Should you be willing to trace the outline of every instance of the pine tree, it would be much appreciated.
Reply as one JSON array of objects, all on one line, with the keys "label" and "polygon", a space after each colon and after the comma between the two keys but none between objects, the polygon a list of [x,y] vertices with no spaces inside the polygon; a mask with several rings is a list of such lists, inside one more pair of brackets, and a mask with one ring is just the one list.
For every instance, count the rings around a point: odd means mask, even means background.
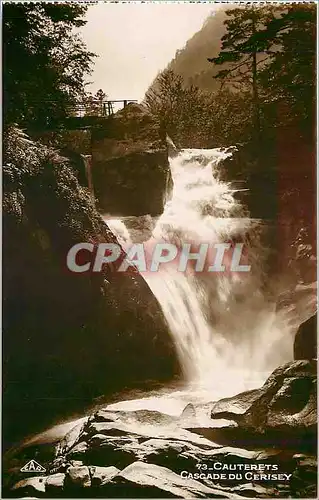
[{"label": "pine tree", "polygon": [[251,85],[253,100],[253,123],[257,148],[260,138],[261,129],[260,122],[260,105],[258,81],[258,66],[266,61],[267,57],[266,51],[269,47],[263,42],[256,38],[256,34],[270,22],[274,17],[273,8],[269,7],[260,8],[255,6],[246,7],[233,9],[226,11],[228,18],[225,23],[227,30],[226,34],[222,38],[222,46],[219,55],[215,58],[208,58],[208,61],[216,65],[227,65],[226,69],[223,69],[216,74],[215,78],[222,79],[223,84],[228,83],[233,87],[244,86]]},{"label": "pine tree", "polygon": [[292,124],[297,125],[304,136],[312,137],[315,124],[316,86],[315,81],[316,59],[316,4],[291,4],[266,26],[266,29],[256,35],[259,44],[267,42],[268,46],[272,44],[267,65],[260,73],[260,84],[264,95],[264,99],[269,107],[275,108],[281,112],[277,118],[279,124]]}]

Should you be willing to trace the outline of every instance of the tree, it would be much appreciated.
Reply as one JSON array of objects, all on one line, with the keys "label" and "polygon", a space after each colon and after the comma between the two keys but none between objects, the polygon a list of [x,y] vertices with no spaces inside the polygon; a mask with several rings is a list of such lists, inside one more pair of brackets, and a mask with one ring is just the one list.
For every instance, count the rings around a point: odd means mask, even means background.
[{"label": "tree", "polygon": [[251,95],[248,91],[236,92],[229,88],[224,88],[217,92],[204,91],[193,85],[187,85],[181,76],[170,70],[166,70],[160,75],[146,94],[145,103],[151,112],[157,119],[164,132],[168,134],[179,147],[190,147],[203,148],[224,147],[248,141],[249,139],[252,103]]},{"label": "tree", "polygon": [[192,85],[186,86],[182,77],[176,74],[171,70],[166,70],[158,76],[151,88],[147,91],[144,102],[153,115],[157,118],[160,127],[162,131],[170,136],[180,146],[188,146],[201,147],[202,137],[205,131],[203,124],[205,109],[203,95],[203,91]]},{"label": "tree", "polygon": [[260,83],[266,107],[277,110],[276,122],[275,126],[293,124],[298,126],[303,136],[313,138],[313,133],[315,126],[316,89],[315,82],[316,56],[316,6],[312,4],[291,4],[267,25],[265,29],[255,35],[259,44],[266,40],[268,45],[272,43],[272,47],[267,65],[260,73]]},{"label": "tree", "polygon": [[[223,65],[227,64],[227,68],[218,72],[215,77],[222,79],[224,84],[228,81],[233,87],[251,84],[253,98],[254,112],[254,123],[255,137],[258,144],[260,137],[261,130],[260,121],[260,107],[257,69],[259,64],[264,63],[267,58],[265,54],[266,48],[265,43],[259,44],[255,34],[258,32],[274,18],[274,11],[272,7],[265,7],[261,8],[254,6],[246,6],[243,8],[232,9],[225,12],[229,18],[224,23],[227,28],[227,32],[222,38],[222,47],[219,55],[215,58],[208,58],[208,61],[216,65]],[[260,58],[260,54],[266,57]]]},{"label": "tree", "polygon": [[176,133],[178,117],[181,109],[181,104],[183,97],[183,78],[170,70],[165,70],[158,76],[152,86],[146,93],[144,102],[153,115],[157,117],[162,130],[171,135],[174,136]]},{"label": "tree", "polygon": [[217,58],[207,59],[217,65],[227,65],[226,69],[220,70],[216,77],[234,86],[238,83],[251,82],[254,107],[254,117],[253,126],[256,131],[257,147],[259,149],[260,137],[262,130],[261,117],[269,130],[273,126],[290,122],[299,123],[306,134],[313,129],[314,122],[315,94],[316,23],[316,6],[312,4],[287,4],[268,7],[247,7],[240,9],[233,9],[226,12],[230,19],[225,21],[227,32],[223,38],[222,49]]},{"label": "tree", "polygon": [[85,95],[83,100],[83,104],[85,111],[85,115],[92,116],[92,115],[97,116],[104,116],[105,113],[104,104],[108,97],[106,93],[101,89],[99,89],[94,96],[92,93],[90,93]]},{"label": "tree", "polygon": [[91,66],[94,55],[87,50],[85,45],[78,34],[74,33],[74,29],[82,26],[86,23],[82,18],[88,8],[84,4],[18,3],[6,3],[3,8],[3,68],[4,114],[5,124],[14,122],[24,126],[43,127],[50,121],[61,118],[67,114],[67,108],[74,105],[83,95],[85,86],[84,81],[85,75],[91,73]]}]

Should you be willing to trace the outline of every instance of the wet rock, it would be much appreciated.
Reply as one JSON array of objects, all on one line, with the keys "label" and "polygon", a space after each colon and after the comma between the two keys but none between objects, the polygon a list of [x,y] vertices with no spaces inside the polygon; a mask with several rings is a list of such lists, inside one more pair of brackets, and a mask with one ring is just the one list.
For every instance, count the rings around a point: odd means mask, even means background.
[{"label": "wet rock", "polygon": [[236,493],[246,498],[257,498],[255,497],[264,498],[272,498],[276,496],[275,493],[274,488],[270,487],[265,487],[259,484],[253,483],[245,483],[238,486],[235,486],[228,488],[224,486],[223,490],[230,492]]},{"label": "wet rock", "polygon": [[128,423],[132,423],[133,421],[138,422],[144,425],[161,426],[169,426],[177,422],[178,418],[158,411],[153,410],[149,410],[141,409],[143,410],[138,410],[122,413],[121,412],[121,417],[124,422]]},{"label": "wet rock", "polygon": [[244,392],[229,398],[224,398],[214,403],[213,404],[211,410],[211,419],[228,419],[232,420],[237,421],[238,415],[242,415],[261,394],[261,389],[257,389],[253,390]]},{"label": "wet rock", "polygon": [[152,492],[153,497],[156,493],[158,497],[170,497],[183,498],[196,497],[194,498],[207,497],[240,498],[216,489],[210,488],[193,479],[184,479],[179,475],[166,468],[141,462],[135,462],[127,467],[113,479],[119,485],[126,486],[126,490],[135,498],[142,494],[143,497],[147,496],[147,491]]},{"label": "wet rock", "polygon": [[316,363],[309,361],[296,361],[282,366],[274,371],[265,383],[262,389],[262,393],[258,398],[243,415],[239,425],[246,428],[251,428],[256,431],[263,432],[267,430],[277,429],[282,431],[291,429],[296,433],[309,429],[313,429],[316,425],[317,416],[316,409]]},{"label": "wet rock", "polygon": [[86,488],[91,486],[91,480],[89,468],[86,466],[72,466],[68,468],[66,479],[66,487],[75,487]]},{"label": "wet rock", "polygon": [[296,468],[293,473],[291,480],[291,488],[292,494],[298,497],[311,498],[317,498],[317,476],[318,472],[317,465],[317,460],[316,456],[307,455],[301,454],[295,454],[293,458],[295,459],[296,463]]},{"label": "wet rock", "polygon": [[51,475],[47,477],[45,485],[46,492],[49,494],[55,495],[60,489],[63,489],[66,475],[63,473],[57,473]]},{"label": "wet rock", "polygon": [[86,424],[88,420],[88,418],[84,418],[86,419],[81,419],[81,422],[77,423],[64,437],[58,444],[56,454],[60,455],[71,449],[74,444],[79,440],[79,436],[82,434]]},{"label": "wet rock", "polygon": [[294,343],[294,360],[309,359],[313,359],[317,358],[317,314],[316,314],[300,325],[296,333]]},{"label": "wet rock", "polygon": [[194,426],[196,426],[197,422],[197,413],[194,405],[190,403],[184,408],[184,409],[179,419],[179,421],[180,425],[184,428],[188,428]]},{"label": "wet rock", "polygon": [[45,489],[46,477],[42,477],[34,476],[36,477],[31,477],[20,481],[13,486],[12,490],[16,492],[19,491],[19,495],[41,496],[45,493]]},{"label": "wet rock", "polygon": [[238,428],[234,430],[233,437],[238,439],[242,438],[260,445],[264,442],[281,447],[293,449],[308,450],[313,449],[316,438],[317,417],[316,390],[316,362],[303,360],[289,363],[275,370],[267,380],[262,388],[260,396],[255,400],[247,411],[237,420]]},{"label": "wet rock", "polygon": [[123,216],[132,215],[137,216],[146,215],[157,216],[162,214],[167,197],[167,191],[170,184],[170,173],[166,148],[162,150],[137,152],[129,154],[124,154],[118,157],[108,159],[104,157],[101,162],[97,162],[93,153],[93,181],[100,211],[106,213],[114,213]]},{"label": "wet rock", "polygon": [[92,466],[89,468],[90,470],[92,481],[92,486],[101,486],[112,480],[120,471],[121,470],[113,466],[108,467]]},{"label": "wet rock", "polygon": [[97,411],[91,418],[90,416],[89,422],[94,421],[98,423],[101,422],[113,422],[119,419],[119,413],[107,410],[103,410],[105,409]]},{"label": "wet rock", "polygon": [[204,463],[210,466],[213,462],[220,461],[224,463],[239,463],[260,460],[260,456],[265,458],[265,453],[232,447],[224,447],[205,449],[187,442],[170,440],[157,440],[153,439],[142,443],[138,452],[137,457],[141,460],[151,463],[170,468],[176,472],[180,472],[183,470],[196,470],[197,463]]},{"label": "wet rock", "polygon": [[156,218],[149,215],[143,215],[145,216],[133,217],[125,217],[125,225],[129,233],[131,241],[134,243],[141,243],[148,240],[152,237],[155,224]]},{"label": "wet rock", "polygon": [[[212,408],[212,425],[189,429],[217,443],[226,445],[230,444],[250,449],[255,449],[272,446],[283,448],[306,450],[313,449],[316,438],[317,419],[316,390],[316,365],[315,361],[300,360],[289,363],[278,368],[274,371],[260,389],[248,392],[217,402]],[[217,419],[223,417],[228,425],[213,426]]]},{"label": "wet rock", "polygon": [[89,442],[90,446],[94,446],[94,447],[103,445],[106,441],[108,439],[106,435],[102,434],[95,434],[90,440]]},{"label": "wet rock", "polygon": [[89,442],[89,446],[84,458],[85,463],[89,465],[106,466],[116,466],[121,469],[125,467],[130,463],[135,460],[135,453],[139,445],[138,440],[136,436],[118,432],[118,429],[113,429],[116,435],[105,435],[103,440],[102,438],[103,434],[99,434],[100,438]]},{"label": "wet rock", "polygon": [[88,445],[85,441],[81,441],[73,447],[71,449],[68,453],[68,458],[72,460],[83,459],[83,457],[87,451],[88,449]]}]

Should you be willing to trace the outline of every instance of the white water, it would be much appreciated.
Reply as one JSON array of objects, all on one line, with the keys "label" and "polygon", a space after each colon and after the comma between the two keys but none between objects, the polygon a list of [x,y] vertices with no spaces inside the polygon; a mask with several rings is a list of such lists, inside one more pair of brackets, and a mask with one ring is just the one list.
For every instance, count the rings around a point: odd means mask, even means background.
[{"label": "white water", "polygon": [[[174,339],[185,377],[185,387],[169,387],[150,393],[139,399],[132,393],[133,399],[125,400],[107,405],[107,409],[130,411],[142,409],[156,410],[174,416],[179,416],[188,403],[205,403],[261,386],[271,371],[283,363],[292,359],[292,337],[295,331],[289,318],[285,313],[275,312],[275,304],[268,301],[262,290],[264,253],[258,241],[260,222],[248,218],[242,206],[235,200],[232,186],[219,180],[219,164],[229,153],[217,150],[184,150],[170,162],[174,186],[171,200],[167,202],[163,215],[155,222],[148,216],[139,217],[134,226],[141,227],[140,233],[135,229],[134,237],[141,241],[153,225],[152,238],[145,244],[154,249],[154,241],[181,242],[220,242],[232,240],[243,241],[249,246],[249,262],[252,266],[252,273],[230,274],[211,273],[207,275],[184,274],[173,268],[161,268],[160,272],[146,273],[144,277],[160,304]],[[63,423],[35,436],[24,444],[56,442],[77,424],[83,423],[84,418]],[[130,247],[132,231],[127,228],[123,219],[105,217],[107,224],[117,236],[123,247]],[[297,300],[299,323],[301,315],[307,313],[303,320],[313,314],[311,301],[308,297]],[[198,420],[198,426],[210,425],[210,406]],[[315,290],[310,296],[316,305]],[[137,433],[140,424],[136,424]]]},{"label": "white water", "polygon": [[[248,247],[248,260],[252,267],[250,273],[211,273],[202,275],[180,273],[173,267],[165,267],[156,272],[145,273],[144,277],[160,304],[174,339],[189,391],[194,395],[205,392],[209,394],[211,400],[235,394],[244,390],[259,387],[274,368],[292,359],[292,339],[288,327],[275,311],[275,304],[268,302],[262,291],[263,250],[259,243],[260,222],[249,218],[235,197],[231,185],[219,179],[220,162],[231,154],[226,151],[185,149],[170,161],[171,170],[174,183],[172,197],[166,204],[163,214],[155,224],[152,236],[144,245],[153,247],[155,241],[164,241],[177,244],[189,243],[242,241]],[[130,234],[123,220],[107,218],[106,222],[124,247],[131,244]]]}]

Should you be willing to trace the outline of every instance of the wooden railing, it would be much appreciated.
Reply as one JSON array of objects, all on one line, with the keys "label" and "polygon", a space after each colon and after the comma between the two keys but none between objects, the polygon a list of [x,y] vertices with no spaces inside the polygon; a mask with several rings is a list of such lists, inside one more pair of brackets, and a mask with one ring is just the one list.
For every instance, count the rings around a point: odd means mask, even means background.
[{"label": "wooden railing", "polygon": [[[87,104],[80,104],[68,109],[70,116],[78,117],[89,116],[93,116],[108,117],[113,115],[115,111],[114,104],[118,109],[117,110],[125,108],[128,104],[137,102],[137,100],[129,99],[125,99],[121,100],[94,101]],[[117,106],[119,103],[119,107]]]}]

